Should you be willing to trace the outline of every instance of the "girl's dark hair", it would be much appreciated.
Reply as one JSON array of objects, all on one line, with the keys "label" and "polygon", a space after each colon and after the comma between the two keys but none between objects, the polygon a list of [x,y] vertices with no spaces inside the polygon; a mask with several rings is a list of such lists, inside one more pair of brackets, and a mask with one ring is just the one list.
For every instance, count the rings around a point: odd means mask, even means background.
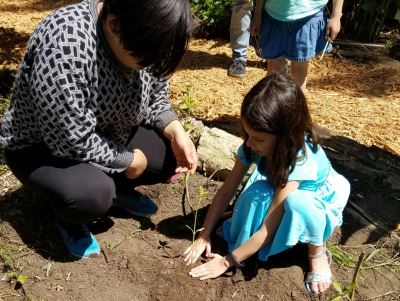
[{"label": "girl's dark hair", "polygon": [[190,2],[186,0],[104,0],[100,17],[103,21],[110,15],[115,16],[117,27],[116,32],[125,50],[139,60],[139,65],[143,67],[148,67],[148,71],[155,76],[161,78],[168,78],[176,69],[186,49],[190,35],[191,19]]},{"label": "girl's dark hair", "polygon": [[[277,137],[277,143],[272,157],[272,161],[268,163],[264,157],[261,167],[266,171],[271,184],[276,188],[285,186],[288,180],[288,177],[295,167],[296,161],[301,159],[297,157],[298,153],[301,149],[306,153],[305,142],[305,136],[307,142],[312,144],[312,151],[317,152],[318,142],[304,94],[294,81],[286,76],[281,74],[274,74],[266,77],[258,82],[249,92],[245,97],[241,109],[241,118],[255,131],[276,135]],[[245,154],[249,157],[251,150],[246,145],[248,136],[244,131],[244,146]]]}]

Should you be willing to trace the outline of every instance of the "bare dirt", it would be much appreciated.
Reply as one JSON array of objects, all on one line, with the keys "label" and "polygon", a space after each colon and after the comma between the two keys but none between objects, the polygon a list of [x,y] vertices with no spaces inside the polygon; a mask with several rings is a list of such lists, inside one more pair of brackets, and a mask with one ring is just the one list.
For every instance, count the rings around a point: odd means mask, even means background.
[{"label": "bare dirt", "polygon": [[[305,246],[297,246],[262,263],[250,258],[242,271],[230,272],[220,278],[203,282],[188,276],[189,267],[183,264],[182,253],[192,242],[192,234],[187,226],[193,227],[194,219],[187,202],[183,203],[184,181],[139,188],[154,199],[161,205],[158,214],[151,218],[132,218],[113,208],[103,219],[94,222],[89,226],[105,251],[98,258],[78,261],[69,257],[55,232],[46,206],[18,183],[1,159],[0,176],[0,300],[248,300],[331,300],[340,295],[346,300],[347,291],[354,276],[359,255],[364,252],[365,256],[358,275],[354,300],[400,300],[399,224],[400,220],[400,93],[399,66],[396,61],[382,62],[382,56],[374,54],[356,61],[344,58],[339,55],[311,63],[308,98],[314,121],[326,129],[321,131],[323,145],[336,169],[350,180],[352,188],[349,204],[345,209],[343,226],[334,233],[329,246],[334,255],[332,269],[337,285],[320,297],[308,295],[304,287],[304,279],[308,269]],[[221,127],[233,133],[238,133],[238,112],[241,100],[250,87],[265,74],[265,63],[259,60],[251,48],[247,78],[242,81],[225,76],[231,51],[226,41],[193,40],[180,68],[171,80],[171,100],[178,108],[188,86],[192,88],[191,96],[198,100],[192,115],[208,124]],[[0,0],[0,68],[15,72],[30,34],[38,21],[56,7],[74,1]],[[201,222],[215,192],[222,183],[216,180],[208,181],[208,175],[198,173],[189,179],[190,197],[192,204],[197,204],[199,187],[205,186],[209,194],[201,203],[198,213]],[[213,239],[214,250],[223,254],[227,248],[221,240]],[[10,85],[0,78],[0,88],[8,89]],[[20,276],[27,276],[25,282]]]}]

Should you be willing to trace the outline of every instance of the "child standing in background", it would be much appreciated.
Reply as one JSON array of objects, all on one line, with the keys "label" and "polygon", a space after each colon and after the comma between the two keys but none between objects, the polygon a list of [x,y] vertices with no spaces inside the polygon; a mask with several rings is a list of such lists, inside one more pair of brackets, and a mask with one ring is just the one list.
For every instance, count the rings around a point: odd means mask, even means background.
[{"label": "child standing in background", "polygon": [[328,0],[290,0],[286,1],[274,0],[257,0],[255,13],[251,26],[251,33],[256,36],[260,36],[260,40],[261,56],[268,60],[267,74],[285,71],[286,64],[286,60],[291,60],[291,77],[305,93],[308,69],[308,61],[323,51],[326,45],[326,51],[331,51],[332,47],[331,42],[336,38],[341,26],[340,19],[342,15],[343,0],[333,0],[333,8],[329,20],[328,20],[323,11]]},{"label": "child standing in background", "polygon": [[[309,292],[323,293],[329,286],[332,278],[330,267],[331,256],[325,245],[326,240],[331,236],[335,228],[342,224],[342,212],[349,196],[350,188],[349,182],[332,168],[331,163],[318,143],[304,94],[294,81],[281,74],[272,74],[263,79],[253,87],[244,99],[241,109],[241,115],[244,131],[244,142],[238,151],[238,158],[230,174],[215,196],[207,215],[199,238],[184,252],[186,265],[195,263],[203,252],[210,260],[206,263],[192,269],[189,274],[202,280],[218,277],[231,267],[243,267],[241,262],[258,252],[258,260],[266,261],[269,256],[279,253],[301,242],[307,244],[310,267],[305,286]],[[256,168],[236,202],[232,218],[224,222],[222,229],[223,238],[228,242],[229,252],[225,257],[211,252],[210,234],[229,204],[244,176],[252,163],[256,163]]]}]

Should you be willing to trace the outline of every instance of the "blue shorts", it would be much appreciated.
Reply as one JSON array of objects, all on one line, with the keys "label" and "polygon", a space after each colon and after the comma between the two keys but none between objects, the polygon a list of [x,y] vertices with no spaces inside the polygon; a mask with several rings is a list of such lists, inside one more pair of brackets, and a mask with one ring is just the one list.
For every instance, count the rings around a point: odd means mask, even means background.
[{"label": "blue shorts", "polygon": [[[292,61],[307,61],[313,58],[322,52],[326,44],[325,37],[327,18],[322,10],[315,14],[295,21],[280,21],[270,16],[264,11],[262,23],[260,45],[261,57],[267,59],[272,59],[285,58]],[[333,49],[330,42],[325,52],[329,52]]]}]

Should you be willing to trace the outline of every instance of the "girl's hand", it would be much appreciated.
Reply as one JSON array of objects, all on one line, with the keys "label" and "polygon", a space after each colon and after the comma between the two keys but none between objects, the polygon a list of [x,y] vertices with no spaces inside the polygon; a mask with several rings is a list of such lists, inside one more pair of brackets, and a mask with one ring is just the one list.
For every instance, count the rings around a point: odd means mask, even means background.
[{"label": "girl's hand", "polygon": [[331,16],[328,22],[326,30],[325,38],[327,41],[329,37],[332,41],[337,37],[337,36],[341,28],[341,25],[340,16]]},{"label": "girl's hand", "polygon": [[252,36],[258,37],[261,35],[261,31],[262,17],[261,15],[255,14],[251,22],[250,28],[250,32]]},{"label": "girl's hand", "polygon": [[185,257],[184,261],[187,265],[194,264],[205,250],[206,252],[206,257],[208,257],[211,253],[211,247],[210,238],[207,239],[200,237],[189,247],[188,247],[184,253]]},{"label": "girl's hand", "polygon": [[200,280],[204,280],[218,277],[229,269],[230,265],[229,261],[224,257],[218,254],[212,253],[210,253],[207,257],[212,259],[206,263],[191,269],[190,273],[188,274],[195,278],[199,278]]}]

